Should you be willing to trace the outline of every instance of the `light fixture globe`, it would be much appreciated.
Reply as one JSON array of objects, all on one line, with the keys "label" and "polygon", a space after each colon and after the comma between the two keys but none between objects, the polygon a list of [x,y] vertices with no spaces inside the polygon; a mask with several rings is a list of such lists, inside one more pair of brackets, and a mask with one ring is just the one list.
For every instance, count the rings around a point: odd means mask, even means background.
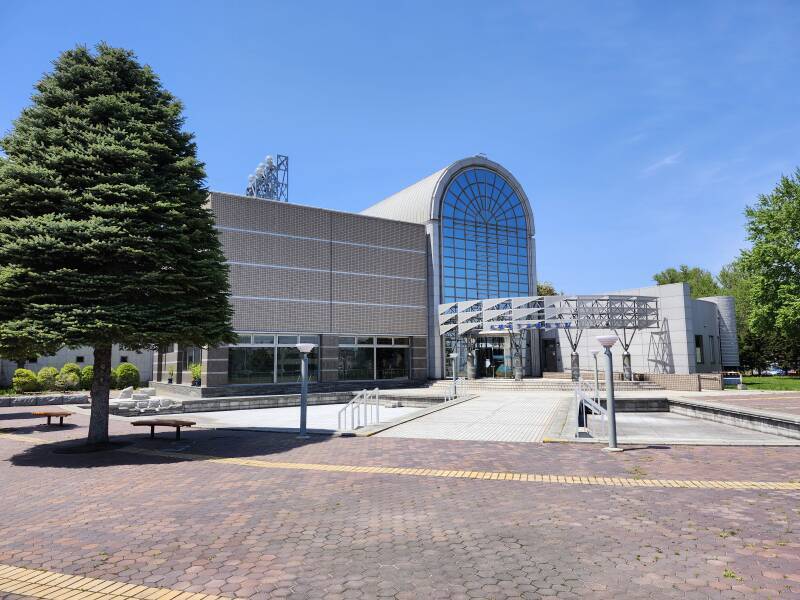
[{"label": "light fixture globe", "polygon": [[311,343],[300,343],[296,345],[296,347],[301,353],[306,354],[307,354],[313,351],[316,346],[315,344]]},{"label": "light fixture globe", "polygon": [[596,339],[599,344],[604,348],[609,349],[614,346],[617,340],[617,337],[613,335],[605,335],[601,336],[597,336]]}]

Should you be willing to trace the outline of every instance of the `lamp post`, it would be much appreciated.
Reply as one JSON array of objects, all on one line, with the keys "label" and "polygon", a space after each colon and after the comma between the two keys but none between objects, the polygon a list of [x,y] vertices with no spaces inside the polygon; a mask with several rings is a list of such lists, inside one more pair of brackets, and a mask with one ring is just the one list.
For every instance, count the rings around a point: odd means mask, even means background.
[{"label": "lamp post", "polygon": [[302,355],[301,368],[301,390],[300,413],[300,425],[299,438],[304,439],[309,437],[307,434],[307,403],[308,381],[308,354],[314,350],[316,344],[310,343],[300,343],[295,346]]},{"label": "lamp post", "polygon": [[453,351],[448,357],[452,359],[452,372],[453,388],[453,392],[454,398],[457,394],[457,360],[459,355],[457,351]]},{"label": "lamp post", "polygon": [[611,451],[623,451],[617,446],[616,425],[614,398],[613,369],[613,364],[611,350],[617,340],[616,336],[610,335],[596,337],[597,341],[604,348],[607,404],[607,411],[609,422],[609,444],[606,450]]},{"label": "lamp post", "polygon": [[594,398],[597,402],[599,399],[599,390],[598,367],[598,363],[597,356],[600,351],[598,350],[592,350],[591,353],[593,357],[594,361],[594,393],[595,391]]}]

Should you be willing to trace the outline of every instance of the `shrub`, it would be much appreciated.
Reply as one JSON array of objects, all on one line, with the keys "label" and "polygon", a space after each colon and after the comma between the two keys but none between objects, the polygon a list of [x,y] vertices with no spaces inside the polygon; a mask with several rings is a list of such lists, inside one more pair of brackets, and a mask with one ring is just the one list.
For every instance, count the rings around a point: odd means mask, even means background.
[{"label": "shrub", "polygon": [[191,373],[193,381],[200,380],[202,373],[202,365],[199,363],[192,363],[188,365],[188,366]]},{"label": "shrub", "polygon": [[138,368],[134,365],[130,363],[121,363],[116,369],[117,386],[120,388],[130,387],[128,386],[138,387],[140,383],[140,374]]},{"label": "shrub", "polygon": [[16,369],[12,379],[12,387],[17,392],[32,392],[39,389],[39,383],[36,375],[33,371],[26,369]]},{"label": "shrub", "polygon": [[67,363],[62,366],[60,373],[62,376],[68,373],[73,373],[79,377],[80,377],[81,373],[81,369],[79,365],[75,363]]},{"label": "shrub", "polygon": [[80,384],[80,377],[73,372],[69,371],[65,373],[63,372],[58,375],[56,379],[56,386],[59,390],[68,391],[79,389]]},{"label": "shrub", "polygon": [[81,388],[87,390],[91,389],[91,386],[93,378],[93,365],[87,365],[81,370],[80,375],[80,380]]},{"label": "shrub", "polygon": [[43,367],[39,372],[37,376],[40,388],[47,391],[55,390],[57,388],[57,384],[56,380],[60,372],[55,367]]},{"label": "shrub", "polygon": [[110,389],[118,389],[118,382],[117,373],[116,371],[113,367],[110,371]]}]

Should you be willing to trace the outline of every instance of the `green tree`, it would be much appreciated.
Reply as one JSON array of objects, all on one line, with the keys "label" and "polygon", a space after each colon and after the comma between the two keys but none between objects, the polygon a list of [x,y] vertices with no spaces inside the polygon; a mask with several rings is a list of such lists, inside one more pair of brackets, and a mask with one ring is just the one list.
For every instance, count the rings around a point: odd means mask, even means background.
[{"label": "green tree", "polygon": [[[749,325],[755,333],[765,335],[776,331],[786,340],[800,340],[800,168],[793,177],[783,176],[771,194],[759,195],[757,203],[746,209],[748,239],[753,246],[742,253],[742,262],[751,277]],[[788,349],[790,355],[795,353]]]},{"label": "green tree", "polygon": [[200,346],[232,341],[227,269],[206,201],[204,165],[197,159],[193,135],[183,130],[182,104],[165,89],[150,67],[139,64],[131,52],[101,44],[93,52],[82,46],[63,53],[36,86],[31,105],[22,112],[10,133],[0,141],[6,156],[0,163],[0,356],[16,344],[15,332],[36,332],[35,343],[63,346],[88,345],[94,347],[94,369],[91,389],[92,407],[88,439],[91,444],[108,441],[108,407],[112,344],[137,349],[177,342]]},{"label": "green tree", "polygon": [[712,273],[704,269],[697,267],[689,267],[686,265],[680,265],[678,269],[670,267],[658,273],[653,276],[654,281],[659,285],[663,285],[675,283],[688,283],[690,290],[691,298],[698,298],[717,295],[720,293],[720,287]]},{"label": "green tree", "polygon": [[[26,363],[41,356],[52,355],[61,347],[60,336],[53,335],[32,323],[18,320],[13,318],[0,327],[0,357],[16,362],[18,369],[23,369]],[[3,284],[2,280],[6,273],[5,269],[0,269],[0,288]],[[0,307],[4,299],[0,296]],[[2,165],[2,159],[0,159],[0,165]]]},{"label": "green tree", "polygon": [[547,281],[537,282],[537,296],[553,296],[558,295],[553,284]]},{"label": "green tree", "polygon": [[718,276],[718,280],[722,289],[720,294],[733,296],[735,302],[737,333],[739,348],[740,366],[746,369],[758,371],[765,369],[770,363],[774,362],[773,349],[775,345],[773,332],[758,334],[752,331],[749,324],[752,304],[752,279],[741,259],[737,259],[722,268]]}]

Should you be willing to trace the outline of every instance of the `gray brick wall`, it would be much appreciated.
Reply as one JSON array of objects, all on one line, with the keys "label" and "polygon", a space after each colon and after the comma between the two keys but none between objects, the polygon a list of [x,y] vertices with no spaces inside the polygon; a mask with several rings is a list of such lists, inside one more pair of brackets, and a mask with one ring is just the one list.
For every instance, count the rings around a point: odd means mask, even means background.
[{"label": "gray brick wall", "polygon": [[[337,386],[338,335],[362,334],[412,337],[411,379],[425,379],[427,375],[427,242],[425,226],[217,192],[210,194],[208,205],[214,216],[225,255],[229,263],[234,330],[321,334],[320,386]],[[208,349],[203,358],[203,387],[221,394],[233,393],[228,385],[228,348]],[[166,382],[166,367],[177,367],[183,353],[177,345],[172,345],[165,354],[157,381]],[[175,384],[188,384],[188,374],[175,370]],[[273,390],[275,386],[261,385],[266,390]]]},{"label": "gray brick wall", "polygon": [[314,333],[358,333],[425,336],[427,308],[426,285],[426,236],[424,226],[229,194],[211,193],[210,201],[226,256],[229,260],[232,303],[235,312],[234,327],[239,330],[284,331]]}]

